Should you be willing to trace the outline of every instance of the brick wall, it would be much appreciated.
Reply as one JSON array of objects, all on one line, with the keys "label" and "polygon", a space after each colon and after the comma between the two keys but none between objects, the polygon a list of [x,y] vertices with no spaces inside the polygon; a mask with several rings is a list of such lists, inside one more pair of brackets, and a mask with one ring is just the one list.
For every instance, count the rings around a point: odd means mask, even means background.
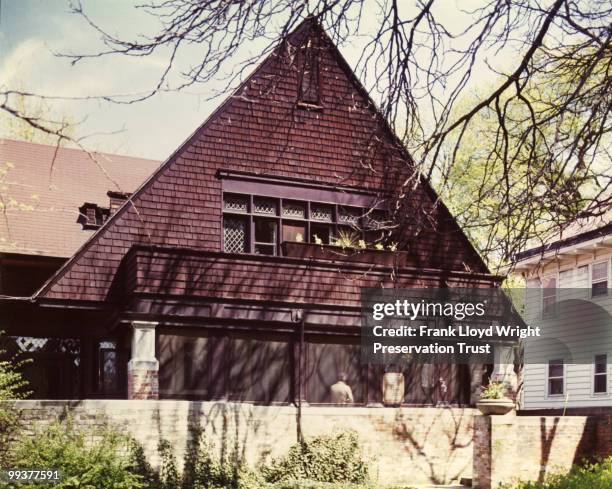
[{"label": "brick wall", "polygon": [[[296,440],[296,408],[289,406],[258,406],[242,403],[171,401],[134,401],[112,400],[60,401],[28,401],[17,402],[25,426],[32,430],[69,414],[79,426],[95,426],[113,423],[133,434],[143,445],[148,456],[153,463],[157,463],[156,446],[160,439],[167,439],[172,443],[179,461],[184,454],[187,443],[195,426],[202,426],[215,442],[217,450],[233,448],[237,437],[241,450],[251,464],[285,453]],[[414,484],[445,483],[471,476],[473,448],[472,444],[473,422],[476,411],[472,409],[432,408],[376,408],[304,407],[301,426],[306,437],[327,433],[337,429],[354,429],[359,433],[373,476],[382,483]]]},{"label": "brick wall", "polygon": [[612,457],[612,415],[608,414],[609,415],[599,415],[597,423],[597,444],[596,451],[598,456],[603,457]]},{"label": "brick wall", "polygon": [[495,489],[504,484],[510,484],[518,480],[540,480],[550,473],[567,471],[575,463],[586,457],[593,455],[597,442],[596,418],[584,416],[568,416],[564,417],[544,416],[517,416],[511,414],[503,416],[476,416],[474,424],[475,428],[474,445],[474,486],[480,489]]}]

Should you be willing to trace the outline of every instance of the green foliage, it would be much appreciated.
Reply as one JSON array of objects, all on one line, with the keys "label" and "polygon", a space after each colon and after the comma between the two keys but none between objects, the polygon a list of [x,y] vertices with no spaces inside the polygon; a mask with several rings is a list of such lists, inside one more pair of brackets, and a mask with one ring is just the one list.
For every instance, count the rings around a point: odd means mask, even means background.
[{"label": "green foliage", "polygon": [[[18,415],[13,406],[11,401],[24,398],[30,393],[26,391],[27,383],[23,378],[20,372],[20,368],[28,361],[14,357],[6,360],[6,352],[0,348],[0,467],[4,466],[8,463],[9,453],[7,450],[10,441],[15,437],[18,430]],[[0,340],[3,333],[0,331]]]},{"label": "green foliage", "polygon": [[285,456],[272,461],[271,465],[261,469],[266,480],[273,483],[285,481],[300,480],[309,480],[317,482],[365,483],[368,478],[367,466],[362,457],[356,432],[348,431],[316,437],[307,442],[293,445]]},{"label": "green foliage", "polygon": [[[62,480],[53,487],[59,489],[134,489],[144,487],[142,476],[134,472],[134,445],[130,438],[112,429],[107,428],[94,432],[88,432],[75,428],[70,421],[54,423],[46,429],[31,436],[25,436],[16,443],[12,453],[12,466],[23,468],[36,468],[40,467],[61,470]],[[19,484],[20,489],[39,488],[41,484],[34,482],[23,482]]]},{"label": "green foliage", "polygon": [[334,483],[319,482],[306,480],[302,480],[300,481],[294,481],[282,482],[269,487],[272,489],[414,489],[407,486],[386,486],[382,487],[378,484],[370,484]]},{"label": "green foliage", "polygon": [[359,244],[360,239],[360,235],[355,231],[350,230],[340,229],[338,235],[338,237],[333,239],[333,245],[338,246],[344,248],[357,248]]},{"label": "green foliage", "polygon": [[492,381],[482,392],[480,398],[483,399],[502,399],[505,395],[506,390],[506,386],[504,382],[496,381]]},{"label": "green foliage", "polygon": [[558,474],[549,476],[542,482],[526,482],[518,484],[518,489],[610,489],[612,486],[612,456],[601,462],[582,466],[575,466],[569,473],[564,475]]},{"label": "green foliage", "polygon": [[223,458],[215,456],[214,445],[208,441],[202,433],[196,433],[194,440],[189,448],[184,461],[183,474],[179,475],[171,444],[166,440],[162,440],[158,447],[161,460],[160,475],[157,485],[150,485],[150,489],[258,489],[265,487],[265,483],[261,477],[247,466],[237,455],[235,451],[229,457]]}]

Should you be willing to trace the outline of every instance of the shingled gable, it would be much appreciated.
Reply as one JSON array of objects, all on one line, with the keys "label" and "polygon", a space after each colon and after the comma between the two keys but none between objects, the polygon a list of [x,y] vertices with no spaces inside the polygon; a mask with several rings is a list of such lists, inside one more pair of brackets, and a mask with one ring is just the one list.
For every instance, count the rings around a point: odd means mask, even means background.
[{"label": "shingled gable", "polygon": [[[107,296],[121,261],[134,244],[181,248],[210,252],[221,252],[222,193],[218,170],[242,172],[321,183],[376,192],[405,180],[410,165],[409,157],[337,49],[316,22],[308,19],[295,30],[133,195],[130,200],[37,292],[36,298],[103,301]],[[437,221],[428,229],[406,226],[405,232],[415,236],[419,244],[413,251],[422,261],[419,267],[490,273],[443,204],[436,209]],[[300,57],[295,55],[311,35],[320,38],[320,107],[305,107],[298,105],[299,75],[295,61]],[[410,213],[431,207],[438,197],[425,182],[409,190]]]}]

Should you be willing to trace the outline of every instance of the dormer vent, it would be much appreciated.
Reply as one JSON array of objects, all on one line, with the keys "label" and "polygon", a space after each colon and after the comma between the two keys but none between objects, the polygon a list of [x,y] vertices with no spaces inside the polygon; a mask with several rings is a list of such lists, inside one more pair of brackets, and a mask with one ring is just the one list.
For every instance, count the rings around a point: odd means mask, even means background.
[{"label": "dormer vent", "polygon": [[299,104],[312,107],[320,107],[320,92],[319,53],[318,44],[314,38],[309,40],[307,44],[302,49],[301,63],[299,63],[300,69]]}]

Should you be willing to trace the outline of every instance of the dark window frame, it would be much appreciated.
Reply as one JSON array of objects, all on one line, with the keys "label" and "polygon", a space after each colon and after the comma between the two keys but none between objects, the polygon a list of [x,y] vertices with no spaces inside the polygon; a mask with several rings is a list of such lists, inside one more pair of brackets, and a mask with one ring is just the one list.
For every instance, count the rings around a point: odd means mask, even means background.
[{"label": "dark window frame", "polygon": [[[608,259],[603,261],[598,261],[591,264],[591,272],[589,277],[590,281],[590,293],[591,297],[600,297],[607,296],[609,291],[610,269],[610,260]],[[594,279],[594,275],[593,271],[594,267],[604,265],[606,273],[604,278],[600,278]],[[599,287],[603,284],[606,287]]]},{"label": "dark window frame", "polygon": [[[333,244],[332,240],[338,237],[340,229],[349,228],[358,235],[358,239],[365,239],[367,234],[377,230],[366,227],[366,219],[373,212],[382,213],[382,210],[334,202],[280,197],[273,197],[256,194],[247,194],[238,192],[224,191],[222,195],[222,224],[226,217],[237,218],[242,218],[247,221],[246,240],[246,252],[241,254],[261,254],[256,251],[258,245],[267,244],[255,241],[255,222],[260,219],[264,221],[276,221],[275,239],[268,244],[274,247],[274,255],[279,257],[282,253],[283,233],[283,224],[299,223],[304,225],[305,229],[302,243],[315,243],[311,231],[312,226],[330,226],[330,242],[325,244]],[[255,199],[269,199],[276,202],[276,211],[274,215],[267,213],[255,213]],[[283,216],[284,205],[288,203],[299,203],[304,204],[305,212],[304,217],[290,216]],[[312,206],[326,206],[331,207],[332,211],[331,222],[312,218]],[[247,201],[246,212],[224,208],[227,196],[243,198]],[[341,221],[340,216],[344,211],[343,209],[349,209],[357,215],[357,223],[353,224]],[[222,230],[222,250],[226,252],[224,228]]]},{"label": "dark window frame", "polygon": [[[548,397],[559,397],[565,395],[566,390],[565,381],[566,372],[565,369],[565,360],[560,358],[556,358],[548,361],[547,368],[547,393]],[[557,382],[560,380],[561,382],[561,392],[553,393],[551,387],[553,382]],[[560,365],[562,369],[561,375],[551,375],[551,367]]]},{"label": "dark window frame", "polygon": [[[604,395],[608,394],[608,355],[605,353],[601,354],[597,354],[594,356],[593,373],[593,395]],[[604,381],[604,390],[597,390],[597,381],[598,377],[603,377]],[[598,366],[600,366],[603,365],[603,371],[598,372]],[[602,362],[598,362],[598,358],[600,358],[603,357],[604,361]]]}]

